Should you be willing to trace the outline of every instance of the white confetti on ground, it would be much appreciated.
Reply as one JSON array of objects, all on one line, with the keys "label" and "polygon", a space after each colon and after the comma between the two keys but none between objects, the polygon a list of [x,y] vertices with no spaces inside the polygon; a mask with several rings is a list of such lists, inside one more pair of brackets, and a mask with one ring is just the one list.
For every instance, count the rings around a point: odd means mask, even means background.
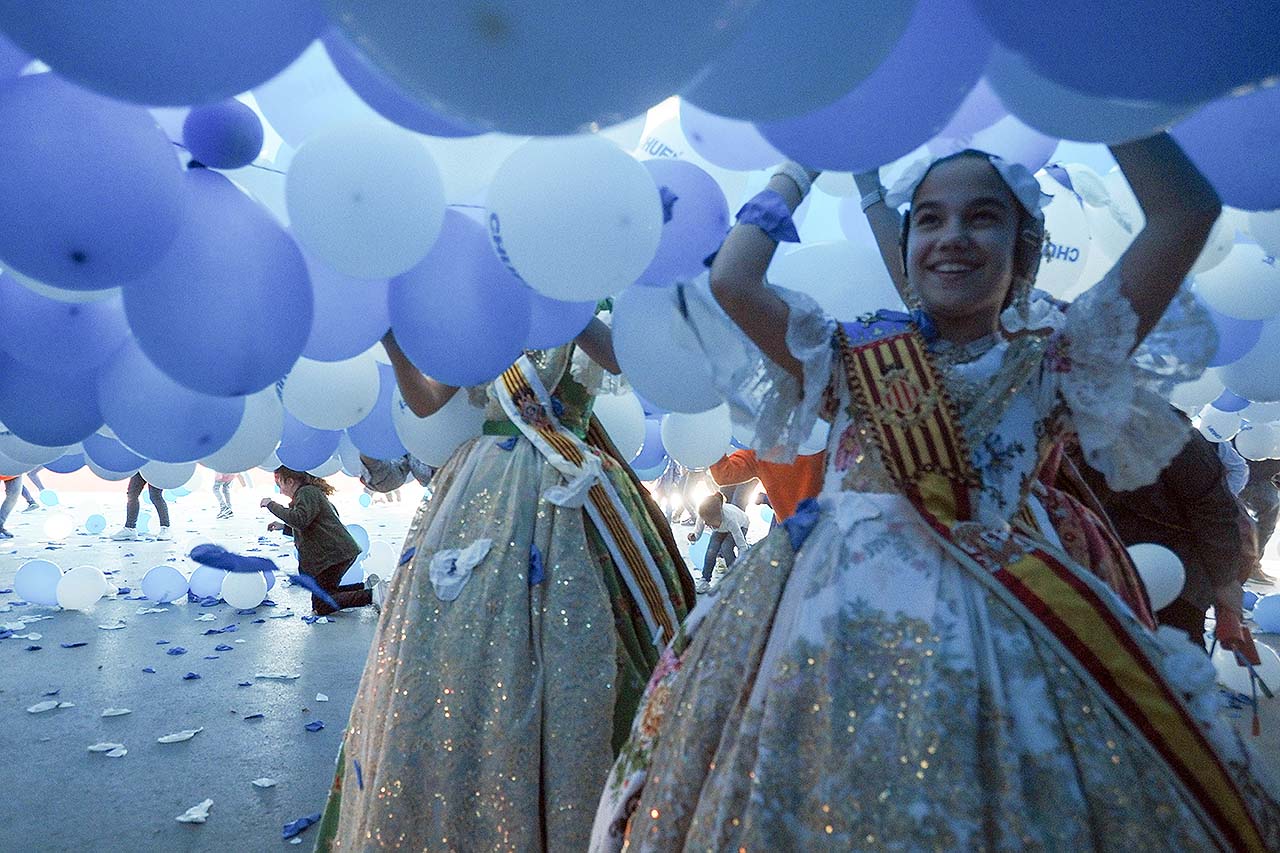
[{"label": "white confetti on ground", "polygon": [[300,674],[296,673],[257,673],[255,676],[256,679],[279,680],[292,680],[300,678]]},{"label": "white confetti on ground", "polygon": [[329,697],[323,693],[317,693],[314,701],[321,702],[325,702],[329,701]]},{"label": "white confetti on ground", "polygon": [[194,823],[201,824],[206,822],[209,814],[209,810],[213,804],[213,799],[207,799],[190,808],[181,815],[177,816],[176,821],[184,823]]},{"label": "white confetti on ground", "polygon": [[100,716],[105,717],[113,717],[126,715],[132,713],[131,709],[121,708],[105,708]]},{"label": "white confetti on ground", "polygon": [[181,742],[189,740],[204,729],[200,727],[195,729],[186,730],[162,736],[157,739],[157,743],[165,744]]},{"label": "white confetti on ground", "polygon": [[267,777],[262,777],[251,781],[253,785],[260,788],[269,788],[278,785],[277,780]]},{"label": "white confetti on ground", "polygon": [[116,750],[124,748],[124,744],[111,742],[99,742],[89,746],[88,751],[97,753],[100,752],[105,752],[109,753]]}]

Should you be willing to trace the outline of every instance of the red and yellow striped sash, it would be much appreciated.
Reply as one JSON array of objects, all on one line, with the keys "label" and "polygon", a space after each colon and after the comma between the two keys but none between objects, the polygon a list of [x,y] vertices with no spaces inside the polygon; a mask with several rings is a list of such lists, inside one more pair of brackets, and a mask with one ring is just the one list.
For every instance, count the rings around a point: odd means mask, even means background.
[{"label": "red and yellow striped sash", "polygon": [[853,399],[891,474],[955,558],[1043,636],[1055,642],[1082,677],[1092,680],[1134,734],[1145,739],[1176,775],[1232,850],[1266,850],[1264,841],[1230,773],[1182,701],[1169,686],[1131,626],[1095,587],[1051,552],[1027,513],[1014,518],[1022,533],[987,532],[972,522],[968,489],[980,480],[974,471],[946,391],[917,330],[912,330],[854,346],[842,337],[842,355]]}]

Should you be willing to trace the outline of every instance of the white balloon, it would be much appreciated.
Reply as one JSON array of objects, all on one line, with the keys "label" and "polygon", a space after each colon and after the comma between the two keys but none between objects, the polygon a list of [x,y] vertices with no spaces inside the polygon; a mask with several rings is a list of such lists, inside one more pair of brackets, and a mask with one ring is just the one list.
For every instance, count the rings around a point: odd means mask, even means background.
[{"label": "white balloon", "polygon": [[61,568],[50,561],[42,559],[33,559],[25,562],[18,568],[13,580],[13,589],[18,598],[33,604],[48,606],[57,604],[56,588],[62,576]]},{"label": "white balloon", "polygon": [[192,593],[201,598],[220,597],[224,577],[232,573],[200,564],[194,571],[190,578],[190,589]]},{"label": "white balloon", "polygon": [[[669,118],[646,129],[633,155],[640,159],[671,158],[685,160],[697,166],[712,176],[720,186],[729,204],[731,212],[735,213],[742,200],[748,181],[749,173],[724,169],[711,163],[697,153],[684,135],[679,118]],[[655,116],[660,111],[656,108],[649,113]],[[670,114],[675,115],[674,103]]]},{"label": "white balloon", "polygon": [[408,451],[429,465],[442,466],[465,441],[480,435],[485,418],[484,409],[470,405],[466,389],[461,389],[437,412],[426,418],[420,418],[412,413],[397,387],[393,394],[392,405],[393,425],[398,436]]},{"label": "white balloon", "polygon": [[1120,143],[1148,136],[1171,125],[1177,120],[1195,109],[1194,105],[1170,105],[1151,102],[1111,100],[1089,96],[1062,86],[1037,74],[1021,56],[998,46],[992,52],[985,73],[990,84],[1007,110],[1031,127],[1049,136],[1083,142]]},{"label": "white balloon", "polygon": [[364,567],[368,573],[379,575],[381,579],[388,579],[396,571],[398,554],[394,546],[384,540],[378,540],[371,544],[368,554],[363,561]]},{"label": "white balloon", "polygon": [[267,594],[267,583],[264,575],[260,572],[228,572],[221,582],[220,596],[228,605],[241,610],[251,609],[259,605]]},{"label": "white balloon", "polygon": [[1048,242],[1035,282],[1035,286],[1062,300],[1072,293],[1087,267],[1091,252],[1092,240],[1087,217],[1077,195],[1044,172],[1037,175],[1041,188],[1053,198],[1044,209]]},{"label": "white balloon", "polygon": [[663,409],[679,412],[703,412],[721,403],[722,398],[715,388],[707,358],[693,332],[676,307],[676,290],[635,285],[623,292],[614,305],[612,329],[614,349],[621,369],[637,393]]},{"label": "white balloon", "polygon": [[1217,399],[1226,387],[1217,369],[1211,368],[1206,370],[1200,378],[1193,381],[1181,383],[1175,386],[1170,396],[1171,403],[1188,414],[1193,415],[1202,407]]},{"label": "white balloon", "polygon": [[1195,291],[1212,309],[1232,317],[1247,320],[1270,319],[1280,314],[1280,268],[1258,245],[1236,244],[1225,258],[1211,269],[1198,275],[1196,279]]},{"label": "white balloon", "polygon": [[1211,231],[1201,252],[1191,270],[1191,275],[1199,275],[1217,267],[1232,252],[1235,245],[1235,220],[1230,211],[1223,210]]},{"label": "white balloon", "polygon": [[33,469],[38,466],[25,462],[21,462],[0,454],[0,476],[19,476]]},{"label": "white balloon", "polygon": [[148,484],[161,489],[175,489],[183,486],[194,476],[196,469],[196,463],[192,462],[184,463],[169,463],[150,461],[143,465],[141,469],[141,474]]},{"label": "white balloon", "polygon": [[768,277],[770,283],[805,293],[813,297],[826,314],[840,321],[851,321],[860,316],[882,309],[900,310],[904,307],[878,251],[874,246],[846,241],[834,241],[806,246],[776,258],[769,268]]},{"label": "white balloon", "polygon": [[1275,421],[1280,421],[1280,402],[1260,403],[1252,402],[1240,413],[1243,417],[1253,423],[1269,423]]},{"label": "white balloon", "polygon": [[[1212,657],[1212,662],[1218,676],[1218,682],[1234,692],[1250,696],[1252,689],[1249,669],[1240,665],[1237,661],[1234,653],[1219,645],[1214,651]],[[1257,643],[1259,650],[1267,647],[1263,644]]]},{"label": "white balloon", "polygon": [[1245,425],[1234,438],[1235,449],[1245,458],[1253,461],[1275,458],[1280,450],[1280,424],[1272,423],[1251,423]]},{"label": "white balloon", "polygon": [[596,398],[593,411],[608,434],[624,460],[629,461],[640,453],[645,437],[645,418],[642,404],[633,392],[617,395],[604,395]]},{"label": "white balloon", "polygon": [[732,427],[728,405],[722,404],[711,410],[696,414],[675,413],[662,416],[661,431],[663,444],[669,456],[685,467],[700,468],[712,465],[725,455],[730,446]]},{"label": "white balloon", "polygon": [[61,447],[48,447],[33,444],[24,440],[0,423],[0,453],[17,463],[35,466],[40,466],[53,461],[71,450],[71,446]]},{"label": "white balloon", "polygon": [[1153,610],[1159,610],[1171,604],[1178,596],[1182,590],[1185,582],[1185,569],[1179,557],[1169,549],[1154,543],[1140,543],[1129,547],[1128,551],[1147,590]]},{"label": "white balloon", "polygon": [[67,571],[58,582],[56,592],[57,604],[67,610],[84,610],[93,606],[107,591],[108,585],[105,575],[98,568],[91,566],[80,566]]},{"label": "white balloon", "polygon": [[282,464],[274,449],[272,450],[265,459],[260,462],[257,467],[265,471],[272,472],[276,471]]},{"label": "white balloon", "polygon": [[248,470],[260,464],[265,456],[272,453],[279,443],[283,427],[284,411],[276,388],[272,386],[245,397],[245,409],[240,425],[234,435],[223,447],[201,460],[202,464],[220,473],[237,473]]},{"label": "white balloon", "polygon": [[446,201],[450,204],[484,204],[487,191],[497,171],[512,153],[529,141],[530,137],[497,133],[489,133],[476,136],[455,138],[433,137],[420,137],[420,141],[432,155],[442,176]]},{"label": "white balloon", "polygon": [[440,234],[445,208],[444,185],[434,160],[412,133],[382,124],[345,125],[328,131],[307,141],[296,153],[286,176],[285,192],[292,232],[308,251],[341,273],[360,278],[386,278],[406,272],[425,256]]},{"label": "white balloon", "polygon": [[657,189],[647,169],[607,140],[583,136],[532,140],[513,153],[496,172],[488,194],[490,232],[497,252],[506,264],[529,285],[548,297],[568,301],[594,300],[616,293],[634,281],[652,260],[660,240],[664,214]]},{"label": "white balloon", "polygon": [[1275,256],[1280,255],[1280,210],[1252,212],[1247,214],[1247,227],[1250,234],[1270,255]]},{"label": "white balloon", "polygon": [[342,468],[342,464],[340,459],[336,453],[319,466],[308,470],[308,472],[314,476],[322,478],[332,476],[338,473]]},{"label": "white balloon", "polygon": [[1095,247],[1112,260],[1118,259],[1145,225],[1145,218],[1131,189],[1117,168],[1103,176],[1102,181],[1108,195],[1107,203],[1101,206],[1087,205],[1085,209]]},{"label": "white balloon", "polygon": [[7,268],[7,273],[13,277],[17,282],[33,292],[54,300],[70,303],[84,303],[104,301],[119,296],[122,290],[118,287],[86,291],[66,289],[49,285],[31,278],[11,268]]},{"label": "white balloon", "polygon": [[380,377],[376,362],[371,357],[361,356],[334,362],[322,362],[300,357],[284,381],[282,396],[283,406],[301,422],[314,428],[328,430],[341,430],[359,423],[373,410],[378,398]]},{"label": "white balloon", "polygon": [[52,542],[65,540],[76,530],[78,523],[70,514],[64,511],[59,510],[46,517],[43,526],[43,533],[45,538]]},{"label": "white balloon", "polygon": [[852,173],[832,172],[822,172],[814,182],[814,188],[833,197],[844,198],[851,197],[857,193],[857,188]]},{"label": "white balloon", "polygon": [[1280,317],[1265,323],[1257,343],[1252,349],[1239,359],[1221,368],[1221,376],[1227,386],[1237,395],[1254,402],[1280,402]]},{"label": "white balloon", "polygon": [[1229,441],[1240,431],[1242,420],[1238,412],[1224,412],[1211,406],[1206,406],[1200,413],[1199,431],[1209,440],[1215,442]]}]

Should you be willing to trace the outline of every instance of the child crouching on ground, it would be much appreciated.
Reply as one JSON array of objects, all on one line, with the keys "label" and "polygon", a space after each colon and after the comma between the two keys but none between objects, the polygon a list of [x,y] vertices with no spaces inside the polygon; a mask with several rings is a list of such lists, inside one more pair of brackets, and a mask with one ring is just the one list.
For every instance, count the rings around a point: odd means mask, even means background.
[{"label": "child crouching on ground", "polygon": [[703,566],[700,580],[696,583],[696,592],[701,593],[708,592],[717,557],[723,557],[727,568],[732,566],[737,557],[745,553],[748,547],[745,535],[749,525],[749,520],[745,512],[731,503],[726,502],[723,493],[715,492],[698,506],[699,519],[694,531],[689,536],[689,542],[696,542],[705,527],[712,531]]},{"label": "child crouching on ground", "polygon": [[[339,605],[338,609],[373,605],[380,610],[386,586],[373,574],[362,584],[341,584],[341,578],[359,557],[359,546],[340,520],[328,497],[335,491],[325,480],[281,465],[275,472],[275,482],[283,495],[292,500],[288,508],[266,497],[260,504],[291,529],[298,554],[299,572],[312,577]],[[313,594],[312,605],[316,615],[326,615],[335,612],[334,608]]]}]

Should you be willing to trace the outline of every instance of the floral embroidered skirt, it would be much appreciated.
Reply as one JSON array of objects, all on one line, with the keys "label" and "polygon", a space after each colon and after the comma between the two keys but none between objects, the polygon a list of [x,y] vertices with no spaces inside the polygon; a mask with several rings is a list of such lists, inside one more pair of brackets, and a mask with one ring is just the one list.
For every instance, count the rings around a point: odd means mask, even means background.
[{"label": "floral embroidered skirt", "polygon": [[[606,787],[593,832],[593,850],[694,851],[755,850],[1220,850],[1221,838],[1170,768],[1101,701],[1096,688],[1068,666],[1061,647],[1037,632],[942,549],[904,498],[888,495],[841,495],[823,501],[823,514],[797,554],[781,528],[738,562],[717,602],[691,614],[692,640],[682,657],[664,657]],[[1277,813],[1236,733],[1219,722],[1213,740],[1276,845]]]},{"label": "floral embroidered skirt", "polygon": [[[540,497],[561,479],[526,440],[506,450],[495,437],[481,437],[460,449],[436,476],[434,497],[420,507],[410,529],[359,687],[316,846],[321,850],[585,850],[598,796],[660,653],[605,547],[582,509],[558,507]],[[679,572],[625,470],[606,457],[605,468],[662,572],[679,618],[685,615]]]}]

